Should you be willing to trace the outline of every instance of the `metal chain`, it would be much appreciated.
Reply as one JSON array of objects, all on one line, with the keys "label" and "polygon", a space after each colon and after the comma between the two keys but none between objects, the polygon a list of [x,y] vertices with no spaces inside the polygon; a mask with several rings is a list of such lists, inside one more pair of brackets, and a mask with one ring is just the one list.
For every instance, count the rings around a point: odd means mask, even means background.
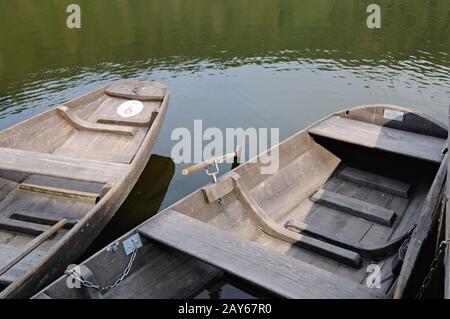
[{"label": "metal chain", "polygon": [[416,294],[415,299],[421,299],[424,293],[430,284],[434,273],[438,265],[440,259],[447,246],[450,245],[450,240],[445,240],[447,241],[442,241],[439,246],[437,253],[431,264],[430,269],[427,275],[423,281],[420,289],[418,293]]},{"label": "metal chain", "polygon": [[65,271],[65,274],[70,276],[81,283],[81,285],[85,286],[85,287],[94,289],[100,292],[106,292],[112,289],[113,289],[122,283],[124,279],[128,276],[129,272],[130,272],[136,257],[138,249],[134,248],[127,266],[124,271],[120,278],[117,279],[113,284],[102,287],[98,285],[96,285],[89,281],[82,278],[79,273],[77,273],[75,269],[73,269],[69,271]]}]

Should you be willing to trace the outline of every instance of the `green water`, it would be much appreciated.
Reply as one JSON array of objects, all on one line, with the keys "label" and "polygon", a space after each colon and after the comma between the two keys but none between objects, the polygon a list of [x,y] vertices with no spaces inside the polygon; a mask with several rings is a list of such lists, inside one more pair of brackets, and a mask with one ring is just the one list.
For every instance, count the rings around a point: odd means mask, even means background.
[{"label": "green water", "polygon": [[[202,174],[181,178],[180,167],[169,160],[172,145],[170,135],[173,129],[179,127],[193,128],[193,119],[202,119],[205,127],[279,127],[282,140],[328,113],[350,106],[372,103],[398,104],[420,111],[445,122],[450,98],[450,0],[209,0],[129,0],[69,0],[0,0],[0,130],[112,81],[129,78],[160,81],[170,86],[173,94],[166,122],[154,150],[160,156],[152,159],[137,187],[95,248],[111,240],[148,217],[210,181]],[[71,30],[66,27],[66,6],[74,2],[79,3],[82,11],[82,30]],[[367,5],[374,2],[381,6],[382,28],[371,30],[366,25]]]}]

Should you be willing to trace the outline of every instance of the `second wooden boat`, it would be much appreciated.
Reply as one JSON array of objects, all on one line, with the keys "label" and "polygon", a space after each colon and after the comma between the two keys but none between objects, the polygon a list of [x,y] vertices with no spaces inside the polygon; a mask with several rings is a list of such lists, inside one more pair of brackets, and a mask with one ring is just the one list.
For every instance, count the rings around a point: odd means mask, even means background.
[{"label": "second wooden boat", "polygon": [[109,85],[30,119],[0,133],[0,298],[20,298],[29,297],[56,277],[61,275],[69,264],[75,261],[87,248],[113,216],[133,187],[148,161],[165,116],[169,99],[169,90],[163,84],[131,81]]},{"label": "second wooden boat", "polygon": [[[210,280],[224,271],[240,278],[274,295],[291,298],[401,298],[410,289],[412,274],[431,229],[435,226],[446,175],[446,148],[447,128],[438,122],[404,108],[386,105],[375,105],[349,109],[333,114],[286,140],[278,146],[280,170],[272,175],[261,174],[262,161],[246,163],[224,176],[216,183],[207,186],[170,207],[95,255],[41,292],[35,298],[176,298],[193,296]],[[92,285],[88,287],[79,280],[89,280]],[[189,172],[205,165],[197,165]]]}]

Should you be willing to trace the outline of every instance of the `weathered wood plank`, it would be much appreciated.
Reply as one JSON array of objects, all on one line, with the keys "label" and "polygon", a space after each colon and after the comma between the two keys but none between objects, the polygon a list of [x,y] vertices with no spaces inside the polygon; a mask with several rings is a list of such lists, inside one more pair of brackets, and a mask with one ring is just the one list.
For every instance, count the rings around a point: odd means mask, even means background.
[{"label": "weathered wood plank", "polygon": [[78,117],[68,108],[64,106],[55,108],[59,114],[69,123],[75,128],[82,131],[86,131],[102,133],[106,133],[122,135],[129,136],[134,136],[137,131],[133,128],[125,127],[116,125],[112,125],[96,123],[91,123],[84,120]]},{"label": "weathered wood plank", "polygon": [[113,151],[95,150],[95,152],[82,152],[78,149],[61,148],[57,152],[58,155],[77,158],[107,162],[130,164],[134,158],[135,154],[117,151]]},{"label": "weathered wood plank", "polygon": [[445,139],[435,137],[386,127],[340,117],[334,116],[307,130],[310,134],[358,145],[390,152],[397,154],[429,161],[437,163],[441,163],[443,156],[442,151],[446,141]]},{"label": "weathered wood plank", "polygon": [[[14,213],[9,217],[12,219],[18,220],[31,223],[51,226],[55,224],[63,218],[54,214],[45,212],[25,211],[19,211]],[[67,222],[64,228],[66,229],[70,229],[77,224],[77,221],[72,219],[67,219]]]},{"label": "weathered wood plank", "polygon": [[364,201],[321,189],[310,197],[312,201],[327,207],[338,210],[372,221],[388,226],[391,226],[397,214],[392,210],[381,207]]},{"label": "weathered wood plank", "polygon": [[182,251],[281,296],[291,298],[382,298],[385,294],[379,294],[375,289],[371,290],[353,282],[340,278],[328,272],[310,266],[293,258],[272,252],[253,243],[239,239],[211,226],[172,210],[168,211],[158,215],[140,227],[139,231],[142,235],[163,243]]},{"label": "weathered wood plank", "polygon": [[7,218],[0,218],[0,229],[9,231],[38,236],[49,229],[50,227],[49,226],[32,223],[18,220],[15,220]]},{"label": "weathered wood plank", "polygon": [[204,195],[206,200],[208,203],[212,203],[223,197],[233,191],[234,187],[233,179],[227,178],[226,179],[210,185],[208,185],[202,188],[202,191]]},{"label": "weathered wood plank", "polygon": [[[97,119],[97,123],[107,124],[118,125],[141,127],[150,127],[156,117],[152,114],[146,119],[134,119],[132,120],[120,119],[116,117],[112,116],[103,116]],[[157,109],[153,109],[155,110],[151,113],[156,112]]]},{"label": "weathered wood plank", "polygon": [[78,191],[67,189],[51,187],[26,183],[22,183],[19,187],[20,189],[38,193],[52,195],[62,197],[72,198],[92,202],[96,202],[99,196],[99,194]]},{"label": "weathered wood plank", "polygon": [[44,293],[42,293],[38,295],[34,298],[36,299],[40,299],[47,300],[52,299],[51,297]]},{"label": "weathered wood plank", "polygon": [[364,255],[364,256],[377,257],[384,257],[397,251],[406,238],[410,235],[415,227],[415,225],[413,225],[403,233],[382,244],[375,243],[365,244],[350,239],[343,235],[336,235],[336,234],[322,229],[316,226],[312,226],[299,221],[288,221],[285,225],[286,228],[296,232],[308,234],[334,244],[341,247],[355,251]]},{"label": "weathered wood plank", "polygon": [[382,176],[374,174],[364,171],[349,167],[345,167],[339,174],[339,178],[361,185],[376,189],[385,192],[407,198],[411,185],[397,180]]},{"label": "weathered wood plank", "polygon": [[93,182],[106,183],[112,181],[116,181],[126,174],[128,170],[128,165],[116,163],[107,163],[96,161],[78,159],[50,154],[33,152],[14,149],[0,148],[0,169],[9,170],[41,175]]},{"label": "weathered wood plank", "polygon": [[147,83],[136,81],[128,81],[126,82],[113,84],[106,88],[105,93],[110,96],[118,97],[137,100],[142,101],[162,101],[166,93],[167,88],[162,85],[158,83]]}]

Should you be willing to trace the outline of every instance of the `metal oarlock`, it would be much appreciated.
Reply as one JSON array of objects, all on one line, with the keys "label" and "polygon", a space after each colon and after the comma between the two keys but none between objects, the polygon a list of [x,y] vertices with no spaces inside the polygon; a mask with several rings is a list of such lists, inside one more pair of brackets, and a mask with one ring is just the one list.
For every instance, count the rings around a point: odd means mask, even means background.
[{"label": "metal oarlock", "polygon": [[[206,173],[208,176],[212,176],[214,183],[217,183],[217,174],[220,172],[218,164],[216,160],[214,161],[214,165],[209,165],[206,169]],[[210,169],[211,167],[215,167],[215,171],[211,172]]]},{"label": "metal oarlock", "polygon": [[[214,183],[218,182],[217,176],[220,172],[218,164],[225,162],[233,158],[235,162],[239,162],[239,159],[241,155],[242,146],[238,146],[235,152],[213,158],[184,169],[181,174],[185,176],[191,174],[200,170],[205,169],[207,175],[213,178]],[[223,204],[223,198],[218,199],[219,204]],[[213,171],[210,169],[214,169]]]}]

